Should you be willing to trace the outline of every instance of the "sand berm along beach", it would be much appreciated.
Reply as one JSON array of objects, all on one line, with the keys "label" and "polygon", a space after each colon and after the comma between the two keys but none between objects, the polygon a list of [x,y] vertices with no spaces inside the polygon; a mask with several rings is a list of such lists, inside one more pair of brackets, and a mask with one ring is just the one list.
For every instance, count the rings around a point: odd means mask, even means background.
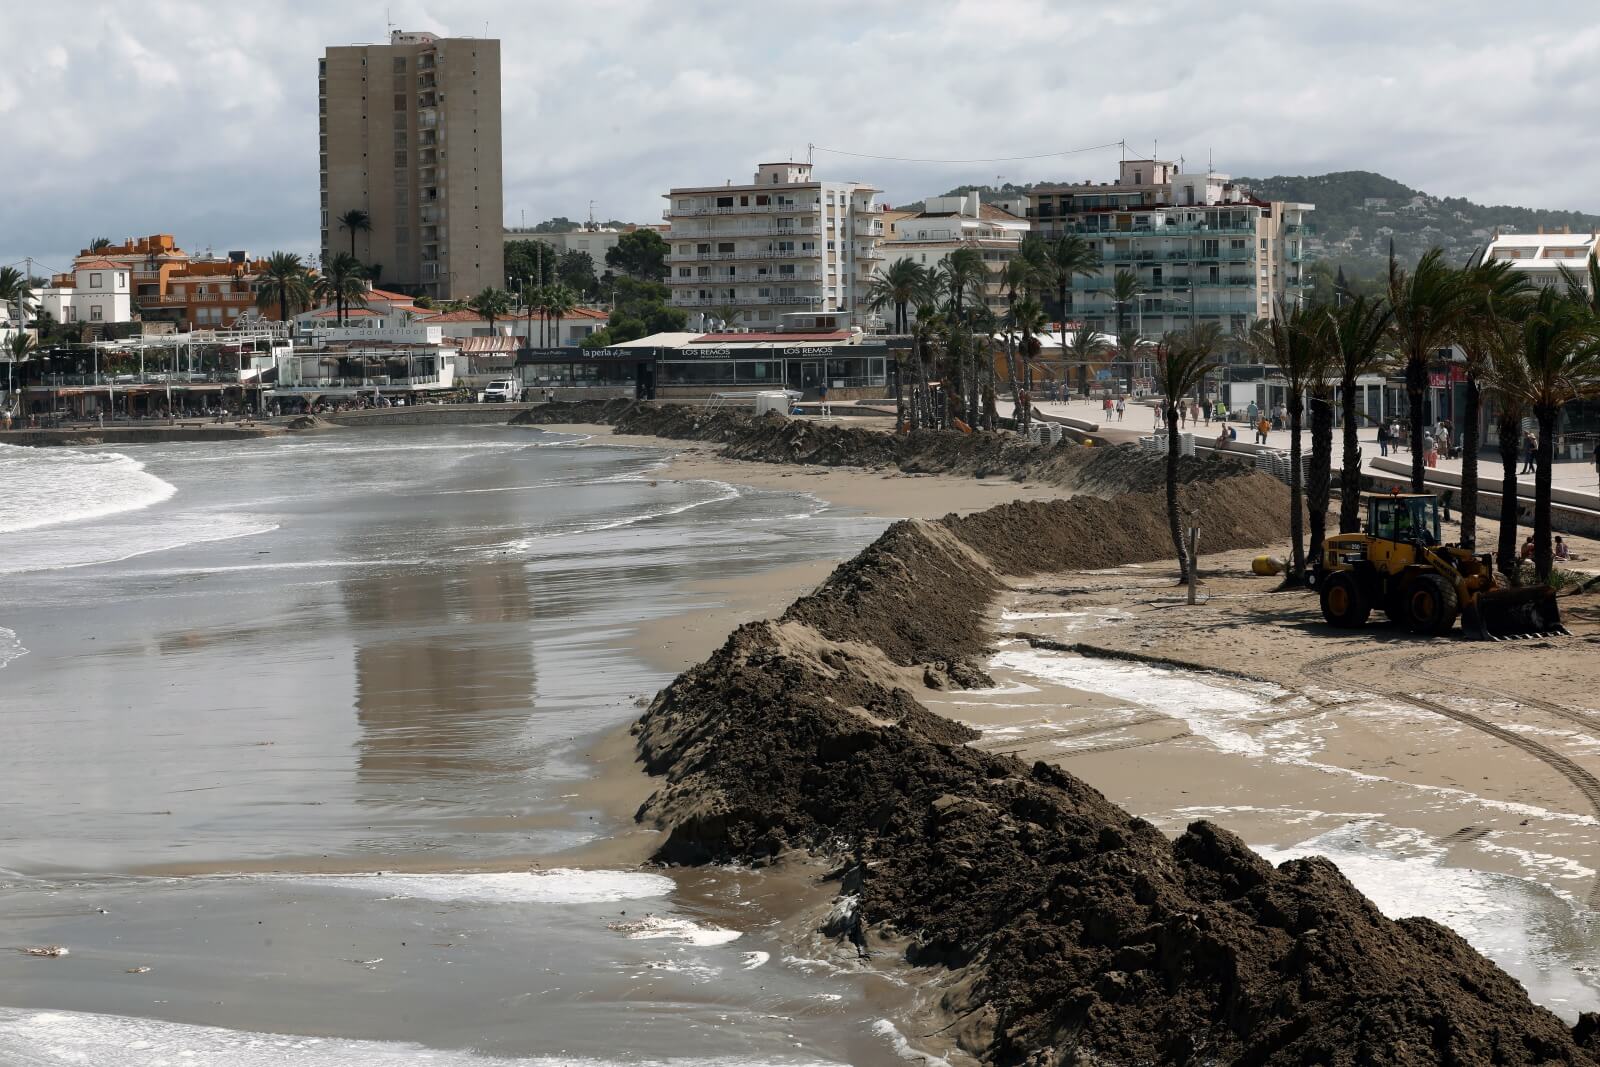
[{"label": "sand berm along beach", "polygon": [[[1600,1049],[1600,1019],[1585,1014],[1571,1030],[1455,933],[1425,918],[1388,920],[1325,859],[1294,860],[1274,869],[1224,828],[1199,820],[1173,841],[1062,769],[969,748],[972,731],[921,706],[915,692],[982,683],[990,604],[1011,579],[1035,572],[1096,568],[1168,558],[1159,457],[1128,449],[1032,448],[1019,443],[932,433],[895,437],[873,431],[671,408],[564,405],[527,421],[613,423],[619,432],[724,442],[727,457],[1025,476],[1073,491],[1070,500],[1013,502],[963,516],[899,522],[778,618],[746,624],[658,695],[634,728],[639,757],[658,784],[637,817],[662,828],[661,863],[815,864],[836,893],[818,924],[865,955],[886,954],[932,969],[922,1031],[993,1064],[1272,1063],[1591,1063]],[[1182,506],[1205,515],[1212,550],[1272,544],[1285,536],[1287,488],[1234,463],[1184,461]]]}]

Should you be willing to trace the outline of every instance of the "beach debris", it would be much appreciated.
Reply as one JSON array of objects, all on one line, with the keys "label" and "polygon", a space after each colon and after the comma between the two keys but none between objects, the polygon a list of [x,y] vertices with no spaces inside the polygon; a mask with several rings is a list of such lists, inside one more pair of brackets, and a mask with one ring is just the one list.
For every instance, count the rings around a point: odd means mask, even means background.
[{"label": "beach debris", "polygon": [[375,970],[377,964],[384,962],[384,958],[380,957],[366,960],[354,959],[344,959],[341,961],[357,965],[362,966],[369,970]]},{"label": "beach debris", "polygon": [[153,969],[148,966],[138,966],[136,967],[128,968],[125,973],[132,974],[141,974],[148,973]]},{"label": "beach debris", "polygon": [[23,954],[36,957],[53,958],[64,957],[70,955],[68,947],[56,945],[48,946],[26,947],[19,949]]}]

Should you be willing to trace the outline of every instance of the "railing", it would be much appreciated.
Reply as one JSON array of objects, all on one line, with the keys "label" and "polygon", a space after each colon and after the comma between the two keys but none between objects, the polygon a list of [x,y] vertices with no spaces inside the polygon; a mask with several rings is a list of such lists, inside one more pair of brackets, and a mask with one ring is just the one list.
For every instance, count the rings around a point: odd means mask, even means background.
[{"label": "railing", "polygon": [[711,240],[709,241],[766,236],[787,236],[792,235],[815,236],[820,232],[817,223],[806,223],[792,226],[760,226],[702,231],[680,232],[674,227],[667,239],[671,241],[692,240],[696,241]]},{"label": "railing", "polygon": [[687,208],[668,208],[663,210],[663,218],[669,220],[675,217],[695,217],[759,213],[764,214],[814,214],[820,210],[820,203],[812,202],[804,204],[776,204],[729,206],[702,206]]},{"label": "railing", "polygon": [[808,250],[761,250],[671,253],[668,258],[668,262],[683,262],[734,259],[815,259],[819,253],[815,248]]},{"label": "railing", "polygon": [[857,247],[855,254],[858,259],[873,260],[882,260],[886,258],[883,248],[870,247]]},{"label": "railing", "polygon": [[1318,231],[1317,225],[1313,223],[1299,223],[1297,224],[1288,224],[1284,226],[1284,233],[1289,234],[1316,234]]}]

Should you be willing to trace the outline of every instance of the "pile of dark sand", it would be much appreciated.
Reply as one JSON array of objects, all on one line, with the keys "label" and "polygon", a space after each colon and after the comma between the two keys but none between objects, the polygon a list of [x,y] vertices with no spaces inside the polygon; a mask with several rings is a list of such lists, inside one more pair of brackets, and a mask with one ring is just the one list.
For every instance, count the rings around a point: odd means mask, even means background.
[{"label": "pile of dark sand", "polygon": [[[771,862],[803,852],[828,864],[840,896],[823,930],[870,954],[885,952],[944,969],[935,1031],[986,1062],[1006,1064],[1584,1064],[1600,1047],[1590,1015],[1572,1032],[1452,931],[1425,919],[1386,920],[1327,860],[1307,859],[1271,867],[1224,829],[1199,821],[1174,842],[1062,770],[968,748],[971,731],[922,708],[912,690],[960,672],[984,650],[984,615],[1005,575],[1170,557],[1160,493],[1131,493],[1115,498],[1004,505],[966,518],[900,522],[777,620],[741,626],[717,652],[662,691],[636,726],[640,758],[663,782],[638,814],[668,831],[658,859],[670,863]],[[1183,505],[1205,518],[1207,547],[1220,551],[1283,538],[1287,489],[1269,477],[1191,470]]]},{"label": "pile of dark sand", "polygon": [[[1091,448],[1066,440],[1054,446],[1035,446],[1011,434],[934,431],[898,435],[854,424],[791,419],[776,415],[756,416],[725,409],[712,412],[686,405],[650,405],[621,400],[542,405],[516,416],[514,424],[547,424],[568,422],[610,424],[619,433],[722,444],[722,458],[782,464],[894,468],[903,472],[1008,479],[1062,486],[1076,493],[1106,496],[1154,490],[1165,484],[1164,456],[1130,447]],[[1180,479],[1187,482],[1229,477],[1248,469],[1239,459],[1182,457]]]}]

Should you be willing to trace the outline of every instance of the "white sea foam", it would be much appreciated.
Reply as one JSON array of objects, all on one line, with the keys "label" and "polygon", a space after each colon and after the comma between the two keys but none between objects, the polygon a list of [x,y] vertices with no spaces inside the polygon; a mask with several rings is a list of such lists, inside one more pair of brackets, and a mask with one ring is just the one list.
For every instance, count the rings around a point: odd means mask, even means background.
[{"label": "white sea foam", "polygon": [[70,536],[47,536],[32,534],[22,537],[0,536],[0,574],[80,568],[125,560],[193,545],[253,536],[277,530],[279,524],[260,516],[237,513],[196,511],[134,519],[110,519],[75,529]]},{"label": "white sea foam", "polygon": [[1448,926],[1526,985],[1533,998],[1571,1021],[1580,1010],[1593,1010],[1600,1002],[1600,992],[1578,974],[1561,943],[1581,909],[1570,895],[1530,880],[1508,875],[1443,865],[1446,850],[1420,831],[1368,821],[1344,826],[1290,847],[1251,846],[1272,864],[1316,854],[1326,857],[1388,917],[1424,916]]},{"label": "white sea foam", "polygon": [[634,940],[671,939],[688,944],[703,947],[725,944],[741,937],[740,932],[711,925],[701,925],[687,919],[652,915],[647,915],[637,919],[613,922],[607,927]]},{"label": "white sea foam", "polygon": [[34,1011],[0,1008],[0,1062],[10,1067],[74,1067],[113,1064],[123,1067],[173,1067],[184,1064],[242,1067],[408,1067],[416,1063],[432,1067],[613,1067],[688,1067],[693,1063],[714,1067],[832,1067],[827,1061],[713,1057],[689,1059],[600,1059],[562,1054],[509,1058],[481,1055],[468,1050],[431,1049],[417,1044],[259,1033],[122,1016],[60,1011]]},{"label": "white sea foam", "polygon": [[0,444],[0,483],[7,487],[0,497],[0,534],[102,517],[151,506],[171,498],[178,490],[170,483],[146,471],[143,464],[126,455],[113,452],[94,452],[71,448],[33,448]]},{"label": "white sea foam", "polygon": [[22,645],[15,631],[0,626],[0,668],[3,668],[12,661],[28,653],[28,649]]},{"label": "white sea foam", "polygon": [[1185,722],[1191,731],[1221,750],[1255,757],[1263,754],[1262,742],[1240,728],[1249,725],[1249,717],[1267,709],[1264,696],[1204,680],[1204,676],[1155,666],[1130,664],[1034,650],[1013,649],[1000,652],[990,661],[994,666],[1014,670],[1078,690],[1106,694],[1129,703],[1154,710]]},{"label": "white sea foam", "polygon": [[897,1057],[904,1061],[923,1064],[929,1067],[952,1067],[944,1058],[921,1052],[913,1048],[893,1022],[888,1019],[879,1019],[873,1024],[872,1029],[874,1033],[884,1038],[889,1042]]},{"label": "white sea foam", "polygon": [[320,875],[291,876],[314,886],[361,891],[383,898],[428,900],[440,902],[577,904],[663,898],[675,888],[671,878],[643,872],[556,868],[529,872],[449,873],[428,874]]}]

